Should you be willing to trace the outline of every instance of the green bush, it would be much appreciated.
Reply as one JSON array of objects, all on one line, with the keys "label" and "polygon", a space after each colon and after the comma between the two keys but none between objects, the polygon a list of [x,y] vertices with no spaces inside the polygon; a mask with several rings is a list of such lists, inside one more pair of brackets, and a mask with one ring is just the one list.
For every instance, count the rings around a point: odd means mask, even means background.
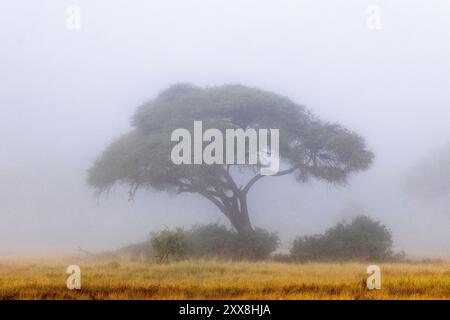
[{"label": "green bush", "polygon": [[194,226],[190,231],[185,231],[181,229],[171,230],[167,229],[156,233],[151,234],[150,241],[151,252],[161,261],[166,261],[172,258],[180,259],[187,256],[192,257],[206,258],[213,257],[229,259],[244,259],[253,260],[264,259],[277,249],[279,242],[278,235],[257,227],[253,233],[245,234],[240,234],[221,225],[215,224],[207,224],[209,225]]},{"label": "green bush", "polygon": [[292,258],[296,260],[303,261],[319,260],[324,258],[328,255],[325,253],[327,244],[326,243],[326,237],[323,235],[314,235],[312,236],[307,236],[296,238],[290,251]]},{"label": "green bush", "polygon": [[393,259],[395,256],[392,250],[393,243],[391,232],[381,223],[366,216],[358,216],[352,220],[349,224],[340,223],[334,227],[329,229],[322,235],[307,236],[298,238],[295,240],[291,249],[291,254],[294,259],[302,261],[317,260],[351,260],[355,259],[362,260],[380,260]]},{"label": "green bush", "polygon": [[159,258],[160,262],[166,261],[172,258],[178,259],[183,257],[186,253],[187,249],[187,243],[186,234],[183,229],[177,229],[172,231],[167,229],[156,233],[151,234],[150,240],[150,244],[156,254],[156,257]]},{"label": "green bush", "polygon": [[262,229],[256,228],[253,233],[245,234],[240,234],[225,227],[217,224],[209,224],[202,226],[196,226],[187,233],[187,238],[189,255],[197,257],[216,257],[234,259],[248,259],[253,260],[267,258],[278,246],[279,240],[277,235]]},{"label": "green bush", "polygon": [[189,255],[199,257],[210,257],[219,256],[228,257],[234,254],[236,246],[235,234],[224,226],[216,224],[207,224],[209,225],[194,226],[187,234]]},{"label": "green bush", "polygon": [[243,258],[255,260],[263,259],[267,258],[270,254],[276,250],[279,244],[279,236],[275,233],[271,233],[264,229],[256,228],[254,232],[248,234],[242,235],[236,233],[237,243],[238,247],[236,251],[238,258]]}]

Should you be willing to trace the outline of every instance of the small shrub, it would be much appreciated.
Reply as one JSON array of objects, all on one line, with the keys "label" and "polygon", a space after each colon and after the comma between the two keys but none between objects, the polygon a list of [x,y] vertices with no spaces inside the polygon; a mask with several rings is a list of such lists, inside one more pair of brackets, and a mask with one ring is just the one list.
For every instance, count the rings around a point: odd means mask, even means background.
[{"label": "small shrub", "polygon": [[190,256],[203,257],[217,257],[235,259],[251,259],[249,260],[263,259],[269,256],[278,246],[279,241],[278,237],[275,233],[271,233],[263,229],[256,228],[253,233],[245,234],[240,234],[234,231],[228,229],[224,226],[212,224],[201,226],[196,226],[187,233],[188,241],[188,248]]},{"label": "small shrub", "polygon": [[264,229],[256,228],[253,233],[245,234],[236,234],[237,242],[238,247],[236,249],[237,257],[249,259],[253,260],[257,260],[267,258],[270,254],[276,250],[279,244],[279,236],[275,233],[271,233]]},{"label": "small shrub", "polygon": [[322,257],[325,257],[326,244],[326,240],[325,236],[321,235],[313,235],[311,236],[306,236],[295,239],[293,245],[291,249],[291,254],[294,259],[302,261],[318,260]]},{"label": "small shrub", "polygon": [[217,256],[228,257],[232,256],[236,248],[236,241],[234,232],[221,225],[215,224],[207,224],[209,225],[194,226],[188,233],[188,247],[189,255],[200,257],[213,257]]},{"label": "small shrub", "polygon": [[150,240],[150,244],[156,254],[156,257],[159,258],[160,262],[168,261],[170,257],[171,258],[179,259],[186,255],[187,247],[186,235],[184,230],[178,228],[174,231],[170,230],[163,230],[159,232],[151,234]]},{"label": "small shrub", "polygon": [[391,232],[382,224],[366,216],[358,216],[352,220],[350,224],[340,223],[334,227],[329,229],[322,235],[307,236],[298,238],[295,240],[291,249],[291,254],[294,259],[303,261],[312,260],[351,260],[356,259],[361,260],[384,260],[397,258],[392,249],[393,244]]}]

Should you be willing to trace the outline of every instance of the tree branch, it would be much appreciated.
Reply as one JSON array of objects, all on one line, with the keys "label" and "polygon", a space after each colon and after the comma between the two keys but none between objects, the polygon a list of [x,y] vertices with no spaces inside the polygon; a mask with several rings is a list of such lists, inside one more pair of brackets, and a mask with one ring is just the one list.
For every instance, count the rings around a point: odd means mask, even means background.
[{"label": "tree branch", "polygon": [[233,192],[233,194],[238,193],[239,189],[234,180],[231,174],[229,169],[230,167],[231,166],[227,165],[227,169],[223,171],[225,171],[225,176],[229,185]]},{"label": "tree branch", "polygon": [[[251,179],[250,180],[242,190],[243,194],[246,195],[251,187],[259,180],[264,177],[265,177],[265,175],[257,174]],[[299,168],[301,166],[299,165],[293,167],[292,168],[280,171],[274,175],[270,175],[273,176],[281,176],[289,174],[293,172]]]}]

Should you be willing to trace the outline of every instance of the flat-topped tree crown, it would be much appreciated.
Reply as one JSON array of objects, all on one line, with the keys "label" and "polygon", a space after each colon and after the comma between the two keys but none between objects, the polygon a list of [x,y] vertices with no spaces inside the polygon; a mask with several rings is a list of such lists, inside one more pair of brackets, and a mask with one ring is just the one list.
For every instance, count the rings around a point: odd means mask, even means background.
[{"label": "flat-topped tree crown", "polygon": [[[230,85],[202,88],[187,84],[177,84],[163,91],[155,98],[139,107],[132,118],[132,131],[120,137],[108,147],[89,170],[88,183],[99,191],[107,190],[117,183],[129,185],[131,198],[139,188],[180,192],[197,193],[214,203],[239,232],[251,232],[253,229],[249,218],[247,206],[247,194],[253,184],[265,176],[258,173],[259,164],[216,164],[176,165],[171,160],[171,152],[174,145],[170,136],[175,129],[184,128],[192,133],[194,121],[202,121],[203,129],[214,128],[221,130],[232,129],[279,129],[279,157],[283,168],[273,176],[280,176],[292,173],[299,182],[314,178],[336,183],[345,183],[351,173],[367,169],[372,162],[373,154],[367,148],[363,138],[337,124],[324,122],[318,119],[305,108],[285,97],[266,91],[241,85]],[[235,174],[247,175],[252,174],[247,183],[241,186],[236,183]]]}]

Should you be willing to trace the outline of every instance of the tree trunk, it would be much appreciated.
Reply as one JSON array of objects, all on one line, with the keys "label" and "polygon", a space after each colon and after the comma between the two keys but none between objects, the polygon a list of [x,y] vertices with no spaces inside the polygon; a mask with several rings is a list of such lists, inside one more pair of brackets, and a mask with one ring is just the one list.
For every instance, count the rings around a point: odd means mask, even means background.
[{"label": "tree trunk", "polygon": [[[253,184],[263,176],[258,175],[247,184],[245,188],[239,188],[227,171],[226,173],[227,181],[224,188],[224,185],[217,182],[209,186],[195,186],[194,183],[187,184],[183,182],[180,182],[180,188],[179,192],[187,192],[200,194],[214,204],[228,219],[239,234],[250,234],[254,232],[249,216],[247,204],[247,197],[248,191]],[[231,197],[229,194],[230,190],[232,193]]]},{"label": "tree trunk", "polygon": [[241,194],[236,196],[234,200],[233,210],[226,215],[229,219],[231,223],[238,233],[243,234],[253,233],[254,231],[249,216],[247,204],[247,198],[246,194]]}]

